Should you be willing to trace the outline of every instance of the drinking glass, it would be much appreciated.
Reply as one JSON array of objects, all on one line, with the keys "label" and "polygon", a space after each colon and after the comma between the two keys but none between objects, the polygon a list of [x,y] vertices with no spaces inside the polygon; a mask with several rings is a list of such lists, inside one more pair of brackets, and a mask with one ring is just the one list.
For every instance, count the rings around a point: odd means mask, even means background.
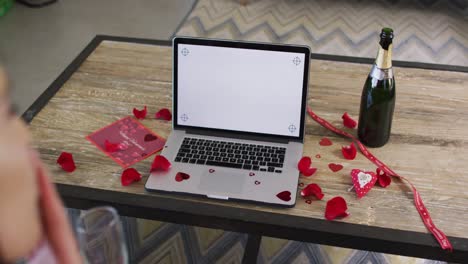
[{"label": "drinking glass", "polygon": [[76,230],[81,252],[86,262],[90,264],[105,264],[109,263],[122,264],[128,264],[128,254],[124,238],[123,229],[119,216],[114,208],[110,207],[97,207],[92,209],[82,212],[77,222]]}]

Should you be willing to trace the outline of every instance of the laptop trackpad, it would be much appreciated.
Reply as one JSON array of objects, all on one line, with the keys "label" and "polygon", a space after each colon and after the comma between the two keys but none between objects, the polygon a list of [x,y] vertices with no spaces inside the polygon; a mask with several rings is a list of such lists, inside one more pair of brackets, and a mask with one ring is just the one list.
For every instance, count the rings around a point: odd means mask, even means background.
[{"label": "laptop trackpad", "polygon": [[237,194],[241,192],[245,181],[245,176],[238,172],[233,172],[230,170],[225,170],[218,168],[215,170],[211,169],[204,174],[201,179],[199,188],[204,191],[210,195],[224,195],[229,196],[229,194]]}]

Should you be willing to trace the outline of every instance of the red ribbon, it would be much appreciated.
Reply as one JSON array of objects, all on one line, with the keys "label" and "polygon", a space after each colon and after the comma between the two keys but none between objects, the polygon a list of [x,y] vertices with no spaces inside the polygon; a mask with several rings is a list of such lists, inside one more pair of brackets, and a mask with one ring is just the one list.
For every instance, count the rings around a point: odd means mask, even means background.
[{"label": "red ribbon", "polygon": [[344,131],[338,129],[325,120],[316,115],[308,106],[307,111],[310,116],[317,122],[324,127],[339,135],[352,139],[358,146],[363,155],[388,175],[394,177],[398,178],[407,182],[412,188],[415,206],[428,230],[432,233],[439,243],[442,249],[452,251],[453,249],[451,244],[446,235],[439,229],[435,225],[432,220],[428,211],[423,202],[419,193],[416,189],[414,185],[406,178],[397,174],[381,161],[371,153],[367,149],[359,140],[352,135]]}]

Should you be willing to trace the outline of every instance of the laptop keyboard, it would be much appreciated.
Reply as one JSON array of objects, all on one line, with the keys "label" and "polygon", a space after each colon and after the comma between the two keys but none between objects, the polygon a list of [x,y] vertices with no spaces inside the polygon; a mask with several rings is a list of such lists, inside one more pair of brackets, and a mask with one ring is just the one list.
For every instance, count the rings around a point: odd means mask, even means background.
[{"label": "laptop keyboard", "polygon": [[252,144],[246,144],[230,142],[190,138],[184,138],[184,139],[176,157],[175,162],[218,166],[257,171],[265,171],[278,173],[282,172],[286,149],[282,147],[276,147]]}]

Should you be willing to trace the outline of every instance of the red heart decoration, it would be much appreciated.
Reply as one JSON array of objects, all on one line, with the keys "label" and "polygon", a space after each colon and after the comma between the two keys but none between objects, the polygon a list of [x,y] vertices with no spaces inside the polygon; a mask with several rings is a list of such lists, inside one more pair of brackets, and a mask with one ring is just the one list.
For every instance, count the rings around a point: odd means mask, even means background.
[{"label": "red heart decoration", "polygon": [[212,173],[216,171],[213,169],[209,169],[209,173]]},{"label": "red heart decoration", "polygon": [[152,134],[147,134],[146,136],[145,134],[144,141],[146,142],[153,141],[158,139],[159,138]]},{"label": "red heart decoration", "polygon": [[312,204],[310,203],[313,201],[309,200],[304,201],[308,204]]},{"label": "red heart decoration", "polygon": [[351,172],[352,181],[358,198],[360,198],[366,195],[375,184],[377,180],[377,175],[373,172],[365,172],[361,170],[357,169],[353,169]]},{"label": "red heart decoration", "polygon": [[250,176],[255,176],[255,173],[254,172],[250,172],[249,175]]},{"label": "red heart decoration", "polygon": [[291,199],[291,192],[289,191],[283,191],[279,193],[276,196],[280,199],[284,201],[290,201]]},{"label": "red heart decoration", "polygon": [[321,159],[321,155],[319,154],[318,153],[315,157],[319,159],[320,157]]},{"label": "red heart decoration", "polygon": [[255,182],[256,185],[259,185],[261,182],[257,180]]},{"label": "red heart decoration", "polygon": [[330,169],[331,170],[334,172],[341,171],[339,170],[343,169],[343,166],[340,164],[330,163],[328,166]]},{"label": "red heart decoration", "polygon": [[305,184],[301,182],[300,184],[299,182],[299,187],[303,187],[304,185]]},{"label": "red heart decoration", "polygon": [[178,182],[180,182],[184,180],[188,180],[190,177],[190,175],[182,172],[178,172],[175,177],[175,180]]},{"label": "red heart decoration", "polygon": [[329,139],[325,137],[324,138],[323,137],[319,143],[321,146],[328,146],[332,145],[332,141]]}]

